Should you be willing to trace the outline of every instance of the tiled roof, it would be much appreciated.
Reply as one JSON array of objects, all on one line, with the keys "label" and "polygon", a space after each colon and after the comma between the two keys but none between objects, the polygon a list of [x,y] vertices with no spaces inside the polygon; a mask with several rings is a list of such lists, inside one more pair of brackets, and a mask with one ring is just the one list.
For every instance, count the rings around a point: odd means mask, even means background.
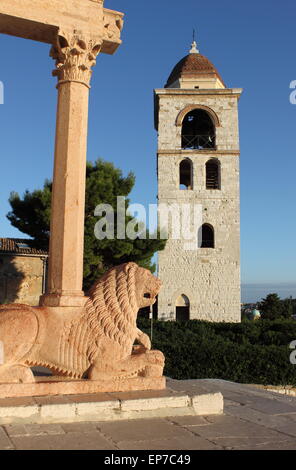
[{"label": "tiled roof", "polygon": [[27,255],[39,255],[46,256],[48,255],[47,251],[34,247],[34,241],[29,239],[4,238],[0,238],[0,253],[9,253]]},{"label": "tiled roof", "polygon": [[180,60],[174,68],[169,77],[165,86],[165,87],[169,87],[171,85],[182,76],[193,77],[215,76],[219,78],[224,85],[223,80],[215,67],[206,57],[201,54],[197,53],[191,53]]}]

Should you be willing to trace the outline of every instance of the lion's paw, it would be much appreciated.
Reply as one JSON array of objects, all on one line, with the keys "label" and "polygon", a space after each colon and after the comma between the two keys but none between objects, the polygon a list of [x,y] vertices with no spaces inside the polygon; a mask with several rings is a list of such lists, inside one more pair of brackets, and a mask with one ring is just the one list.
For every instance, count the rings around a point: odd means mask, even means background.
[{"label": "lion's paw", "polygon": [[165,359],[165,358],[162,352],[157,350],[151,350],[146,352],[146,356],[149,363],[153,364],[162,365],[163,367]]},{"label": "lion's paw", "polygon": [[35,379],[33,374],[30,368],[26,366],[17,364],[15,365],[2,365],[0,368],[0,383],[34,383]]},{"label": "lion's paw", "polygon": [[146,334],[142,334],[140,337],[140,341],[143,346],[148,350],[151,350],[151,342],[149,336]]}]

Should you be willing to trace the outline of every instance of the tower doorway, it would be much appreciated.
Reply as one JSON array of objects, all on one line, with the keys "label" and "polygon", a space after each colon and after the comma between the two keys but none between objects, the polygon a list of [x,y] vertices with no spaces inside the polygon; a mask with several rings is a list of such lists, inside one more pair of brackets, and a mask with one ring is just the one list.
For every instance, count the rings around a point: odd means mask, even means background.
[{"label": "tower doorway", "polygon": [[176,303],[176,321],[186,321],[190,320],[190,302],[187,296],[183,294],[177,298]]}]

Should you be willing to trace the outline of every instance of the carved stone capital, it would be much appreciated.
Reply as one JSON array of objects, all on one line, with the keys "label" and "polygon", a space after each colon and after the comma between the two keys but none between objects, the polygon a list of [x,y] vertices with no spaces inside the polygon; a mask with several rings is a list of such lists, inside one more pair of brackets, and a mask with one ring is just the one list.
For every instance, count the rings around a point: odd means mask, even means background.
[{"label": "carved stone capital", "polygon": [[123,15],[122,13],[107,9],[104,9],[103,18],[104,29],[103,30],[103,39],[102,52],[109,54],[113,54],[121,43],[121,32],[123,28]]},{"label": "carved stone capital", "polygon": [[123,28],[123,14],[121,13],[106,9],[104,9],[104,34],[106,38],[106,39],[113,40],[120,42],[120,38],[121,32]]},{"label": "carved stone capital", "polygon": [[56,62],[56,68],[53,72],[53,76],[57,76],[59,83],[70,81],[80,82],[89,87],[92,74],[92,68],[96,63],[96,56],[100,53],[102,45],[102,41],[96,38],[90,38],[74,32],[74,34],[70,35],[60,32],[57,38],[56,44],[51,48],[50,55]]}]

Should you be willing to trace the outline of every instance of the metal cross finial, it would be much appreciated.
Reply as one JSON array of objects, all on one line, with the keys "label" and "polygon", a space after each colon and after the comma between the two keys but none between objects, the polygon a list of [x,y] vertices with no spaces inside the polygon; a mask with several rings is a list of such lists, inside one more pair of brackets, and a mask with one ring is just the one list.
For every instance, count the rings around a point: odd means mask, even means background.
[{"label": "metal cross finial", "polygon": [[197,48],[197,44],[195,40],[195,29],[193,29],[193,41],[191,45],[191,48],[189,52],[190,54],[195,53],[199,53],[199,50]]}]

